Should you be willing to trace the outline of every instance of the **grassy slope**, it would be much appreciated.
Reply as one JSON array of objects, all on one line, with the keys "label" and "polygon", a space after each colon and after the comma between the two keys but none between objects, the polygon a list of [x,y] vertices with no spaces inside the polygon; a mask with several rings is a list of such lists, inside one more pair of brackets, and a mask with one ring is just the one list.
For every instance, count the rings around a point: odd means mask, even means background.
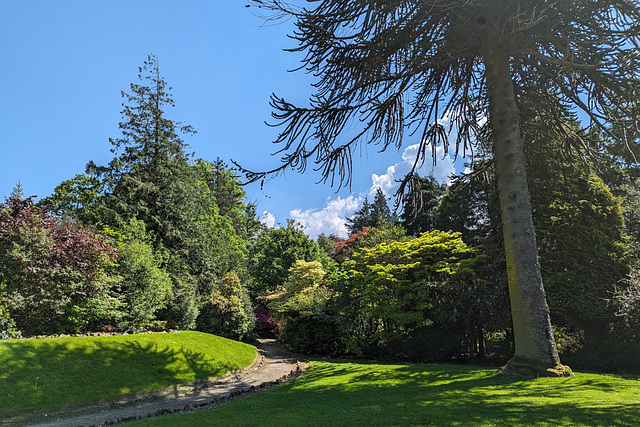
[{"label": "grassy slope", "polygon": [[309,371],[297,380],[233,403],[208,410],[135,422],[131,426],[187,426],[191,427],[216,425],[233,426],[287,426],[291,425],[342,426],[444,425],[465,426],[637,426],[640,421],[640,380],[634,377],[626,378],[614,375],[577,373],[575,378],[544,378],[529,380],[516,376],[494,374],[492,370],[474,367],[437,365],[389,365],[348,362],[314,361]]},{"label": "grassy slope", "polygon": [[98,337],[75,337],[33,340],[12,340],[0,341],[0,414],[23,409],[32,409],[93,401],[129,393],[161,388],[216,376],[247,366],[253,362],[257,351],[253,346],[198,332],[181,332],[168,334],[152,334]]}]

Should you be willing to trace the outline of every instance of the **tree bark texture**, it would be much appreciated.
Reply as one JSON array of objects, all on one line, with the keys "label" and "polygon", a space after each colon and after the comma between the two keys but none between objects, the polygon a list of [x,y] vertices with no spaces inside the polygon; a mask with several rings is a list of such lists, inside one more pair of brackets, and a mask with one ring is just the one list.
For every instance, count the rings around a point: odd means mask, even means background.
[{"label": "tree bark texture", "polygon": [[493,150],[503,227],[503,233],[515,343],[515,353],[505,369],[535,375],[571,375],[571,369],[561,366],[551,326],[549,312],[541,276],[526,175],[519,112],[516,103],[508,56],[489,50],[484,57],[490,123],[493,134]]}]

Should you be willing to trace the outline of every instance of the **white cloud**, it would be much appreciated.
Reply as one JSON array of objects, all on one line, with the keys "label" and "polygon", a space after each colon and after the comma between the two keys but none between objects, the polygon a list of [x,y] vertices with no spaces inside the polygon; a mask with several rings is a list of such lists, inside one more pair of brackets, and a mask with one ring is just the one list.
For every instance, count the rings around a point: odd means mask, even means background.
[{"label": "white cloud", "polygon": [[305,227],[305,231],[310,237],[315,238],[322,233],[327,235],[334,234],[344,238],[348,237],[348,232],[345,223],[346,219],[360,204],[362,198],[351,195],[345,198],[339,197],[335,199],[327,199],[327,202],[321,210],[313,209],[303,210],[299,209],[295,209],[290,212],[291,219],[298,221]]},{"label": "white cloud", "polygon": [[[392,197],[400,184],[396,181],[403,178],[411,169],[418,153],[419,144],[415,144],[407,147],[402,154],[403,161],[387,168],[386,173],[382,175],[372,174],[372,184],[368,196],[371,200],[375,195],[377,188],[381,188],[384,193],[387,197]],[[427,151],[425,163],[417,171],[420,176],[424,176],[433,175],[436,180],[441,183],[451,183],[450,176],[455,173],[454,159],[451,153],[445,155],[443,146],[436,147],[436,166],[431,161],[431,153]]]},{"label": "white cloud", "polygon": [[[321,209],[295,209],[290,212],[290,218],[297,221],[305,227],[305,231],[310,237],[315,238],[322,233],[328,235],[333,234],[344,238],[348,237],[348,231],[345,224],[346,218],[352,216],[354,211],[360,207],[365,195],[372,201],[378,188],[382,190],[387,197],[392,197],[400,184],[395,181],[402,178],[410,171],[418,149],[418,144],[406,148],[402,155],[402,161],[387,168],[386,173],[381,175],[372,174],[372,185],[369,190],[356,197],[352,195],[345,198],[339,197],[332,199],[327,199],[325,206]],[[455,172],[453,156],[444,154],[444,150],[439,146],[436,151],[437,163],[435,167],[431,163],[430,153],[427,153],[427,161],[417,172],[422,176],[433,175],[436,180],[449,184],[451,175]]]},{"label": "white cloud", "polygon": [[276,222],[276,220],[275,216],[271,213],[267,211],[264,211],[260,220],[260,222],[269,228],[273,228]]}]

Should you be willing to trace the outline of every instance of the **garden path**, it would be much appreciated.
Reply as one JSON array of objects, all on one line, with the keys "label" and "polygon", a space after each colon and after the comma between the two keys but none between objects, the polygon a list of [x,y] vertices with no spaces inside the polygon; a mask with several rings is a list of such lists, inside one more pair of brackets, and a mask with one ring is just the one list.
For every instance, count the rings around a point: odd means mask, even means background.
[{"label": "garden path", "polygon": [[282,348],[272,339],[259,339],[258,354],[252,365],[242,370],[220,377],[162,390],[123,396],[115,399],[57,408],[51,410],[26,413],[21,414],[10,419],[0,420],[0,426],[34,426],[45,427],[104,426],[117,424],[139,419],[201,409],[226,403],[276,385],[298,376],[308,368],[308,363],[297,355]]}]

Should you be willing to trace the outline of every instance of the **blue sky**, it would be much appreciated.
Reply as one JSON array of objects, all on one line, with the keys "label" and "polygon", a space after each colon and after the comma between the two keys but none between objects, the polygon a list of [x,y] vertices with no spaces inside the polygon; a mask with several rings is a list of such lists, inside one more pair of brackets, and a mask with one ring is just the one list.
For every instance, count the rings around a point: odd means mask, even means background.
[{"label": "blue sky", "polygon": [[[109,138],[118,137],[122,106],[121,91],[137,80],[137,69],[151,52],[158,56],[161,73],[172,89],[177,106],[168,112],[168,117],[192,125],[199,133],[185,139],[196,157],[212,160],[219,157],[228,162],[232,158],[249,169],[262,170],[278,166],[279,158],[270,156],[277,148],[271,143],[278,131],[263,124],[270,120],[269,95],[274,92],[296,103],[304,103],[311,91],[311,77],[301,72],[286,71],[298,67],[301,57],[282,50],[296,45],[286,36],[293,31],[293,22],[266,26],[240,1],[185,0],[179,1],[150,0],[146,1],[35,1],[3,0],[0,4],[0,196],[7,196],[19,180],[27,195],[48,196],[60,182],[83,172],[88,161],[105,164],[111,159]],[[338,191],[327,184],[315,184],[321,177],[310,169],[304,176],[293,172],[260,188],[259,184],[246,186],[249,199],[258,203],[258,210],[269,224],[285,223],[288,217],[300,221],[314,238],[318,233],[344,233],[343,222],[378,185],[390,196],[395,189],[394,180],[406,170],[412,145],[418,142],[409,140],[401,152],[394,151],[378,154],[374,148],[363,147],[360,156],[354,160],[353,187]],[[449,161],[442,161],[432,173],[441,181],[454,169]],[[432,172],[430,164],[423,173]]]}]

